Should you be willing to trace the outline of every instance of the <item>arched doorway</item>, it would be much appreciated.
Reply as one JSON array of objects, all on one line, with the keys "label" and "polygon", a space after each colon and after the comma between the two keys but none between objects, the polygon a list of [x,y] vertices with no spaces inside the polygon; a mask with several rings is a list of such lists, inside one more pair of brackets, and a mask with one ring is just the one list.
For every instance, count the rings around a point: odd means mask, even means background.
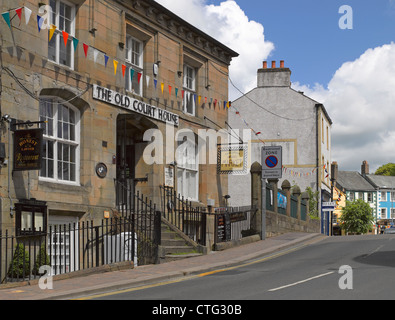
[{"label": "arched doorway", "polygon": [[145,131],[157,127],[153,122],[142,116],[134,114],[120,114],[117,118],[117,142],[116,163],[116,179],[117,189],[116,202],[118,206],[121,205],[132,209],[134,205],[134,198],[130,196],[136,193],[136,187],[139,182],[149,183],[146,174],[143,174],[144,169],[143,156],[144,147],[149,143],[143,140],[143,138]]}]

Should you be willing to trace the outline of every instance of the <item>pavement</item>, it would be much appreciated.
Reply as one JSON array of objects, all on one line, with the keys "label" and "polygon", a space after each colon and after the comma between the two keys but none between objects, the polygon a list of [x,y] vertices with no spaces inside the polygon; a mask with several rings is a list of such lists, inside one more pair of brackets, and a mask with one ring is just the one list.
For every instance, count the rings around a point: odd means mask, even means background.
[{"label": "pavement", "polygon": [[22,283],[15,283],[0,285],[0,301],[9,300],[66,300],[79,298],[102,293],[116,291],[184,278],[204,274],[218,270],[229,268],[261,258],[275,254],[290,248],[306,245],[317,242],[327,237],[317,233],[296,233],[289,233],[220,251],[215,251],[203,256],[196,257],[154,265],[149,265],[133,267],[130,263],[80,271],[59,277],[55,275],[52,289],[40,289],[38,279]]}]

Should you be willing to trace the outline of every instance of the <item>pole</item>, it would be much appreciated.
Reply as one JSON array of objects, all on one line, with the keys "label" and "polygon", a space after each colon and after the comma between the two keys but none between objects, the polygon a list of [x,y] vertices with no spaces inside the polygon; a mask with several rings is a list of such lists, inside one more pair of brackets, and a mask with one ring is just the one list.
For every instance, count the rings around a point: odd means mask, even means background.
[{"label": "pole", "polygon": [[265,240],[266,236],[266,180],[267,179],[263,178],[260,180],[262,181],[261,186],[262,186],[261,191],[261,196],[262,202],[261,206],[262,212],[261,231],[261,239],[264,240]]}]

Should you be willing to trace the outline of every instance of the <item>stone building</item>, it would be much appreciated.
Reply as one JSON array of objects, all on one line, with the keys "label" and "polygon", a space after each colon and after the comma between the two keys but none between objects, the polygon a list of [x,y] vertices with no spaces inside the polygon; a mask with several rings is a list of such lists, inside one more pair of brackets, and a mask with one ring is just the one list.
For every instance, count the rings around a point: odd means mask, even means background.
[{"label": "stone building", "polygon": [[[33,224],[41,221],[39,215],[27,222],[24,217],[16,217],[15,206],[25,200],[34,199],[46,202],[47,214],[44,219],[48,224],[96,220],[114,216],[117,196],[116,186],[120,183],[140,192],[159,205],[161,200],[159,186],[166,184],[173,185],[181,195],[205,207],[209,198],[216,207],[222,205],[227,191],[227,177],[218,175],[216,165],[208,162],[181,162],[174,155],[176,150],[181,153],[181,158],[197,160],[198,131],[225,127],[228,109],[221,106],[228,100],[228,69],[232,59],[238,54],[152,0],[120,1],[71,0],[17,1],[6,0],[1,2],[3,17],[1,24],[1,66],[0,91],[1,122],[0,149],[2,153],[0,174],[1,216],[0,225],[7,229],[13,229],[18,221],[28,227],[38,227]],[[42,128],[42,149],[40,167],[30,170],[16,170],[14,158],[17,134],[22,130]],[[19,159],[28,162],[36,157],[22,154]],[[23,138],[31,141],[35,136],[29,131]],[[183,134],[192,132],[192,137]]]},{"label": "stone building", "polygon": [[[258,162],[262,164],[261,153],[262,146],[282,146],[282,177],[278,183],[279,187],[286,178],[292,185],[298,185],[303,193],[308,186],[314,191],[319,191],[321,201],[329,201],[331,193],[330,168],[331,158],[331,129],[332,121],[323,105],[291,87],[291,70],[283,65],[285,61],[281,61],[279,67],[274,60],[270,69],[265,61],[262,68],[257,71],[257,87],[232,102],[232,108],[229,114],[229,124],[234,130],[239,129],[241,138],[248,151],[248,158],[251,163]],[[250,201],[250,176],[248,172],[243,175],[229,175],[229,191],[231,203],[245,205]],[[243,137],[242,132],[249,128],[250,132],[249,137]]]}]

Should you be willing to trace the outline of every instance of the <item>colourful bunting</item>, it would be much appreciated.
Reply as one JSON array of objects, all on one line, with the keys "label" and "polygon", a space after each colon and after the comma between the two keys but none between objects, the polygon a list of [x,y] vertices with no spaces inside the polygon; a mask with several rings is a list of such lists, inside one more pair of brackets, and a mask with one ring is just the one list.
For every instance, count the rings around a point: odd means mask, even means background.
[{"label": "colourful bunting", "polygon": [[169,87],[169,95],[171,95],[172,87],[171,85],[167,86]]},{"label": "colourful bunting", "polygon": [[109,59],[109,56],[105,55],[104,54],[105,63],[105,67],[106,69],[107,65]]},{"label": "colourful bunting", "polygon": [[114,75],[116,75],[117,71],[118,60],[117,62],[117,60],[113,60],[114,70]]},{"label": "colourful bunting", "polygon": [[175,94],[177,98],[178,95],[178,88],[175,88]]},{"label": "colourful bunting", "polygon": [[20,21],[19,24],[19,25],[21,24],[22,16],[22,11],[23,7],[21,7],[15,10],[17,15],[18,16]]},{"label": "colourful bunting", "polygon": [[138,72],[138,84],[140,84],[141,76],[142,78],[142,73],[140,72]]},{"label": "colourful bunting", "polygon": [[127,65],[122,64],[122,72],[123,78],[125,76],[126,66]]},{"label": "colourful bunting", "polygon": [[73,41],[74,51],[76,51],[79,41],[77,38],[73,37]]},{"label": "colourful bunting", "polygon": [[154,84],[156,90],[157,88],[157,79],[154,79]]},{"label": "colourful bunting", "polygon": [[83,43],[83,47],[85,55],[85,57],[87,57],[89,46],[87,44]]},{"label": "colourful bunting", "polygon": [[11,28],[10,19],[10,14],[9,12],[5,12],[3,13],[2,14],[2,15],[7,24],[9,28]]},{"label": "colourful bunting", "polygon": [[37,16],[37,20],[38,30],[40,33],[42,26],[42,25],[44,21],[44,20],[41,16]]},{"label": "colourful bunting", "polygon": [[55,25],[51,24],[49,31],[49,42],[50,42],[52,38],[57,27]]},{"label": "colourful bunting", "polygon": [[163,95],[164,88],[164,84],[162,81],[161,85],[161,89]]},{"label": "colourful bunting", "polygon": [[130,76],[131,81],[132,83],[133,79],[135,71],[134,69],[130,68]]},{"label": "colourful bunting", "polygon": [[62,32],[63,38],[65,46],[66,48],[67,46],[67,45],[69,34],[67,32],[63,31]]},{"label": "colourful bunting", "polygon": [[32,11],[29,8],[25,7],[24,6],[25,18],[26,25],[28,24],[31,16]]}]

